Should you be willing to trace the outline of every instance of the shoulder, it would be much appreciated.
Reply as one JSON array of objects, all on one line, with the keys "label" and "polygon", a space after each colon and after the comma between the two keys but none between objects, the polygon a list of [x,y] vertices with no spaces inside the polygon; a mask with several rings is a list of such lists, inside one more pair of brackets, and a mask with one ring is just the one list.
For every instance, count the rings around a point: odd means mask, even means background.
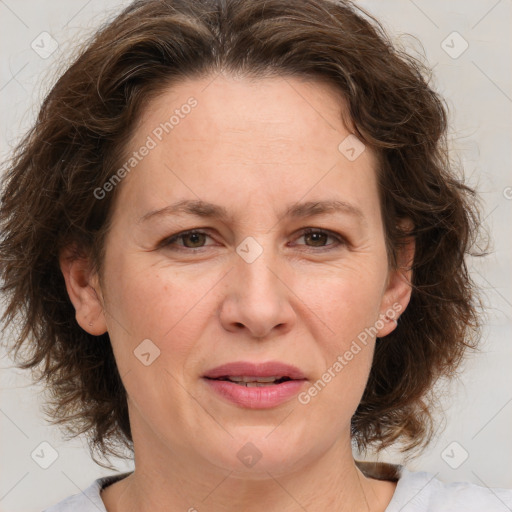
[{"label": "shoulder", "polygon": [[483,511],[490,512],[506,512],[512,509],[512,490],[496,488],[490,488],[466,482],[455,482],[449,483],[441,481],[433,474],[425,472],[412,472],[403,467],[400,471],[400,477],[393,497],[385,512],[479,512]]},{"label": "shoulder", "polygon": [[97,479],[86,489],[81,492],[68,497],[56,504],[44,510],[43,512],[107,512],[100,495],[101,490],[105,487],[131,474],[127,473],[113,475]]}]

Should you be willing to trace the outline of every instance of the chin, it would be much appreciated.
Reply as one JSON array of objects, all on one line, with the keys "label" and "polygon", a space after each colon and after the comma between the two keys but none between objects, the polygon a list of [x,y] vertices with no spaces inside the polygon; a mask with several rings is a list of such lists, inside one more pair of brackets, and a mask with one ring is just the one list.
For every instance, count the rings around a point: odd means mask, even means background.
[{"label": "chin", "polygon": [[[292,473],[302,465],[306,464],[309,458],[313,459],[315,456],[313,452],[318,446],[313,444],[310,436],[301,436],[295,428],[291,431],[290,427],[276,424],[269,426],[246,426],[227,429],[233,437],[223,436],[222,440],[211,440],[207,445],[203,454],[212,464],[222,470],[232,472],[231,477],[247,479],[269,479],[269,473],[273,476]],[[216,447],[220,448],[221,452],[211,450]],[[308,442],[312,443],[309,447]]]}]

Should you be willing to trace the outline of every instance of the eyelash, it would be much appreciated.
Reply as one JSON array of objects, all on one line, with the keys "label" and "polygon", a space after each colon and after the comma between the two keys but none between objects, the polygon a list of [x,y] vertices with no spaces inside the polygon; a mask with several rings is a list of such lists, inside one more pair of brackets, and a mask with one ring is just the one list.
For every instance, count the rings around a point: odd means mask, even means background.
[{"label": "eyelash", "polygon": [[[342,236],[327,230],[316,228],[304,228],[300,233],[299,238],[308,235],[318,233],[323,234],[335,239],[336,241],[335,247],[323,246],[313,247],[315,246],[307,246],[309,251],[311,248],[312,250],[319,249],[313,252],[322,252],[328,250],[332,250],[348,243],[346,241]],[[192,230],[184,231],[165,239],[158,244],[158,248],[163,247],[169,248],[178,240],[188,235],[197,234],[203,234],[211,238],[207,232],[194,229]],[[201,252],[209,246],[193,248],[175,246],[172,250],[188,252]]]}]

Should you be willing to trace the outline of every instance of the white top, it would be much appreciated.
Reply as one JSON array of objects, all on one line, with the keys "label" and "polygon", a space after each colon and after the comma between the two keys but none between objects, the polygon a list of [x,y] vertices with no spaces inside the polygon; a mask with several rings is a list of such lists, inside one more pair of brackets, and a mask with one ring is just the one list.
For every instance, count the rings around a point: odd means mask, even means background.
[{"label": "white top", "polygon": [[[357,465],[366,476],[388,480],[398,481],[393,497],[385,512],[512,512],[512,489],[488,488],[465,482],[445,483],[436,478],[435,475],[425,472],[412,472],[401,466],[382,463],[369,463],[356,461]],[[107,512],[100,495],[100,491],[109,485],[129,475],[129,472],[98,479],[80,494],[73,495],[42,512]]]}]

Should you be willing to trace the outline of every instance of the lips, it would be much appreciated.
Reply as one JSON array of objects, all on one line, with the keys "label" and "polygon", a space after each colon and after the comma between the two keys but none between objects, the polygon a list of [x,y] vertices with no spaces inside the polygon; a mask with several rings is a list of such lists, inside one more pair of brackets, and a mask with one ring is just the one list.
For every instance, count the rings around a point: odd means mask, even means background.
[{"label": "lips", "polygon": [[256,363],[239,361],[221,365],[210,370],[204,375],[205,379],[228,380],[244,385],[253,383],[265,385],[283,382],[290,380],[305,380],[305,375],[297,367],[276,361],[263,363]]},{"label": "lips", "polygon": [[293,380],[288,377],[282,377],[274,376],[270,377],[252,376],[229,376],[225,377],[220,377],[212,380],[220,380],[229,381],[234,383],[238,385],[249,387],[261,387],[279,384],[288,381]]},{"label": "lips", "polygon": [[269,409],[280,406],[293,399],[306,385],[307,380],[304,374],[296,367],[280,362],[254,363],[246,362],[234,362],[219,366],[208,371],[203,377],[208,389],[212,391],[220,398],[244,409]]}]

